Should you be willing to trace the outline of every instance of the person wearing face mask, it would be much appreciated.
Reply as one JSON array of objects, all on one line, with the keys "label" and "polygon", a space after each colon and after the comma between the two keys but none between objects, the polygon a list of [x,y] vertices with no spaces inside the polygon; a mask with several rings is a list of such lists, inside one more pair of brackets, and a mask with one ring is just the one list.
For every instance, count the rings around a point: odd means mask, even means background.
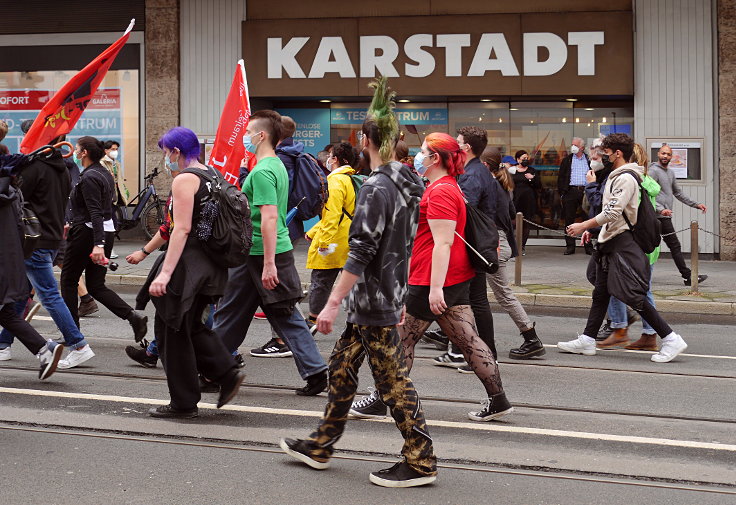
[{"label": "person wearing face mask", "polygon": [[[112,203],[115,191],[113,176],[99,163],[104,154],[104,145],[95,138],[87,136],[77,140],[74,152],[75,162],[79,165],[81,174],[79,182],[74,188],[70,196],[71,208],[71,226],[68,233],[64,262],[60,280],[62,296],[77,326],[79,326],[78,307],[78,282],[84,272],[89,294],[117,316],[129,322],[133,330],[136,341],[142,340],[147,331],[147,317],[136,311],[105,285],[107,269],[104,265],[112,250],[114,239],[114,226],[112,220]],[[74,365],[75,361],[86,357],[82,354],[83,349],[74,351],[59,364],[60,368],[67,368]]]},{"label": "person wearing face mask", "polygon": [[[515,153],[516,169],[512,176],[512,180],[514,184],[514,204],[518,212],[522,213],[525,219],[532,221],[537,213],[537,196],[541,189],[541,183],[535,169],[530,166],[530,156],[525,150],[520,150]],[[522,232],[522,254],[525,255],[525,248],[530,232],[530,225],[524,220]]]},{"label": "person wearing face mask", "polygon": [[590,228],[601,226],[595,255],[590,260],[594,271],[594,288],[592,296],[592,303],[584,331],[578,338],[567,342],[558,342],[557,346],[560,351],[591,356],[596,354],[596,342],[594,338],[599,331],[609,305],[610,297],[614,296],[636,310],[641,317],[646,320],[662,339],[662,348],[650,360],[657,363],[670,362],[686,349],[687,345],[683,338],[672,330],[647,297],[651,272],[649,260],[635,240],[630,227],[637,224],[639,204],[643,204],[639,185],[643,178],[643,168],[636,163],[630,163],[634,150],[634,142],[627,134],[616,133],[606,136],[601,144],[602,162],[614,164],[604,190],[602,211],[594,217],[581,223],[570,224],[566,231],[571,236],[581,236],[582,243],[590,241]]},{"label": "person wearing face mask", "polygon": [[[584,151],[585,143],[581,137],[573,137],[570,154],[564,158],[560,164],[557,183],[560,196],[562,202],[563,214],[566,227],[575,222],[578,214],[582,212],[582,204],[586,183],[586,175],[590,168],[590,161]],[[565,236],[566,246],[564,255],[575,254],[575,239]]]},{"label": "person wearing face mask", "polygon": [[316,324],[316,318],[324,307],[337,277],[347,259],[348,251],[348,232],[354,215],[356,194],[351,177],[355,172],[353,166],[356,162],[354,149],[350,143],[344,142],[334,146],[325,163],[330,173],[327,178],[329,191],[329,198],[322,211],[320,221],[305,234],[305,238],[310,242],[306,267],[312,270],[309,292],[309,314],[307,323],[311,330]]}]

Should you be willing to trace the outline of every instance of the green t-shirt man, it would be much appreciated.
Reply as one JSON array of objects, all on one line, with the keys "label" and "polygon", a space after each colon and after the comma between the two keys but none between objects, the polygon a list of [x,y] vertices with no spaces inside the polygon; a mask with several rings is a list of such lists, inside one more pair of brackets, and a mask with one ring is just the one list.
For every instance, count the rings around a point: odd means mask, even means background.
[{"label": "green t-shirt man", "polygon": [[285,221],[287,212],[289,183],[287,171],[281,160],[277,157],[267,157],[260,160],[255,166],[245,180],[242,190],[247,197],[251,208],[251,218],[253,226],[253,244],[250,250],[250,255],[260,256],[264,255],[263,239],[261,231],[261,214],[259,206],[266,205],[276,205],[278,213],[277,226],[276,254],[287,252],[293,249]]}]

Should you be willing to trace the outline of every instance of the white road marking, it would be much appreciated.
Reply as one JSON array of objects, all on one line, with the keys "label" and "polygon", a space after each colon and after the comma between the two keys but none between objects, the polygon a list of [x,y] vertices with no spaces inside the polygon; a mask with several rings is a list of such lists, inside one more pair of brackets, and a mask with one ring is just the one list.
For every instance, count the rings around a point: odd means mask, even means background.
[{"label": "white road marking", "polygon": [[[429,426],[492,432],[513,433],[617,442],[686,448],[714,450],[736,452],[736,445],[682,440],[572,431],[535,428],[485,423],[473,423],[431,420]],[[166,405],[170,401],[157,399],[81,393],[75,393],[14,388],[0,387],[0,393],[15,394],[19,395],[101,401],[106,402],[131,403],[153,405]],[[323,415],[322,411],[315,411],[236,405],[226,405],[222,410],[250,413],[282,415],[319,418]],[[216,404],[201,402],[197,405],[201,409],[216,409]],[[367,421],[394,424],[394,420],[390,418]]]},{"label": "white road marking", "polygon": [[[678,356],[691,357],[713,359],[727,359],[736,360],[736,356],[707,355],[682,353]],[[597,351],[602,352],[619,352],[632,353],[649,354],[651,355],[656,354],[652,351],[629,350],[625,349],[597,349]],[[544,347],[557,349],[557,345],[553,344],[544,344]]]}]

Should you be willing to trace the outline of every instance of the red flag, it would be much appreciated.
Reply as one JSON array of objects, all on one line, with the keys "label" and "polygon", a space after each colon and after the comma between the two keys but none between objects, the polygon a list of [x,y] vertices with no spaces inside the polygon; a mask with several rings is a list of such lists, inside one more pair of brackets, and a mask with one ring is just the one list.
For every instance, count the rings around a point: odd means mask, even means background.
[{"label": "red flag", "polygon": [[209,164],[217,168],[223,175],[226,180],[237,185],[241,161],[247,156],[242,142],[251,112],[245,70],[243,60],[239,60],[236,69],[232,85],[226,100],[221,117],[213,147],[210,154]]},{"label": "red flag", "polygon": [[40,111],[31,128],[24,137],[20,147],[20,151],[27,154],[44,145],[60,135],[66,134],[70,132],[83,113],[119,52],[128,40],[130,32],[135,24],[134,18],[122,37],[115,42],[58,90]]}]

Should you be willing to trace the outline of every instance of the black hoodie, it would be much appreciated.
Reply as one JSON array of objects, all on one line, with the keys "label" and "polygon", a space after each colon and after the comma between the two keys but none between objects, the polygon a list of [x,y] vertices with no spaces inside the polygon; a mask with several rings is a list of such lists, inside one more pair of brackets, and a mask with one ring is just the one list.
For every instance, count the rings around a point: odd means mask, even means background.
[{"label": "black hoodie", "polygon": [[361,187],[357,198],[354,218],[349,231],[349,243],[350,251],[344,269],[360,277],[347,298],[348,321],[355,324],[373,326],[391,326],[399,323],[408,287],[408,275],[409,261],[418,224],[419,204],[425,187],[408,166],[393,161],[374,170]]},{"label": "black hoodie", "polygon": [[39,220],[41,228],[41,236],[36,249],[57,249],[62,239],[65,220],[65,212],[71,188],[69,172],[59,151],[55,150],[49,158],[37,158],[21,170],[19,176],[19,186],[26,204],[36,215]]}]

